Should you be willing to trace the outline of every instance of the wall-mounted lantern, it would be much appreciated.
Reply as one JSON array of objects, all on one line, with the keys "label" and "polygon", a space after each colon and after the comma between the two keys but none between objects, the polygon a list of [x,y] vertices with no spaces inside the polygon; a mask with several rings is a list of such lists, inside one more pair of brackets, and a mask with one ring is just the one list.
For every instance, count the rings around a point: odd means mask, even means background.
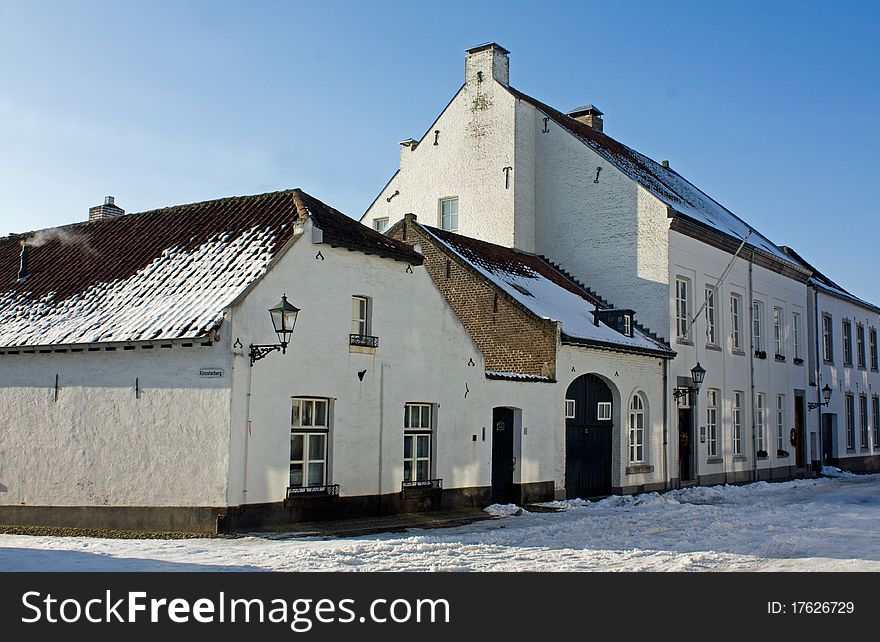
[{"label": "wall-mounted lantern", "polygon": [[280,343],[269,345],[259,345],[251,344],[249,350],[250,366],[253,366],[255,362],[263,358],[273,351],[280,351],[285,354],[293,332],[299,309],[289,303],[285,294],[277,305],[269,309],[271,320],[278,339]]},{"label": "wall-mounted lantern", "polygon": [[698,362],[695,367],[691,369],[693,387],[678,387],[673,390],[673,397],[681,403],[681,399],[686,398],[690,401],[692,400],[690,396],[693,392],[694,400],[704,380],[707,371]]},{"label": "wall-mounted lantern", "polygon": [[827,383],[821,390],[822,395],[824,399],[824,403],[822,402],[808,402],[808,409],[813,410],[823,406],[829,406],[830,400],[832,394],[832,390]]}]

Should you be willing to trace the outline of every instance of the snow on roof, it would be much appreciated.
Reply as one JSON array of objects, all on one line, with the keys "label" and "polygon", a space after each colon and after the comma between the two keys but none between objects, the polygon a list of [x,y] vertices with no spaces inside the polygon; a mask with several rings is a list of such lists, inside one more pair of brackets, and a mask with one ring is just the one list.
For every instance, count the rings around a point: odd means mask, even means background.
[{"label": "snow on roof", "polygon": [[508,248],[426,226],[420,226],[461,259],[538,317],[562,323],[562,332],[568,338],[604,346],[672,355],[669,348],[635,326],[632,338],[603,323],[595,324],[593,311],[601,302],[553,267],[541,257],[512,248]]},{"label": "snow on roof", "polygon": [[540,110],[653,195],[680,214],[741,241],[753,230],[747,245],[757,248],[786,263],[802,267],[777,246],[741,219],[725,208],[669,167],[664,166],[585,124],[509,86],[508,89],[513,95]]},{"label": "snow on roof", "polygon": [[[416,263],[422,258],[409,247],[373,231],[297,189],[254,196],[226,198],[87,222],[0,239],[0,282],[8,284],[0,289],[0,348],[196,338],[206,336],[220,325],[225,311],[241,293],[265,272],[271,260],[293,236],[295,220],[308,215],[324,233],[324,242]],[[27,279],[18,280],[22,244],[28,247]]]}]

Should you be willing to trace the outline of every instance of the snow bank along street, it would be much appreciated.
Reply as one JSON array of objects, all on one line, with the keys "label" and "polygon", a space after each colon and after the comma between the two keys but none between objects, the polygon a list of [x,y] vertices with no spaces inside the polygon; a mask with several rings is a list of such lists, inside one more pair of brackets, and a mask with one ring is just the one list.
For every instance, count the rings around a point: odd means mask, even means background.
[{"label": "snow bank along street", "polygon": [[742,486],[697,487],[659,495],[617,496],[596,502],[575,501],[550,503],[561,512],[516,514],[515,507],[489,507],[500,518],[451,529],[414,531],[346,539],[314,539],[282,536],[183,540],[121,540],[0,535],[0,571],[157,571],[220,570],[338,571],[696,571],[705,570],[880,571],[880,475],[856,476],[840,472],[837,477],[770,484],[763,482]]}]

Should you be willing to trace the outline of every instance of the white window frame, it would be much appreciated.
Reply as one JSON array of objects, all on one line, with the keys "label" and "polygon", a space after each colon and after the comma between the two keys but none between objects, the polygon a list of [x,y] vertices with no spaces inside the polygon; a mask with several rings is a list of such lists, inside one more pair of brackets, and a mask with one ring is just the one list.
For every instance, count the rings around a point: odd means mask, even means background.
[{"label": "white window frame", "polygon": [[856,323],[856,349],[857,367],[864,369],[867,367],[866,348],[865,328],[862,323]]},{"label": "white window frame", "polygon": [[876,394],[872,396],[872,417],[873,439],[873,445],[876,450],[880,445],[880,398]]},{"label": "white window frame", "polygon": [[351,334],[361,336],[371,336],[371,325],[370,321],[371,313],[371,298],[360,295],[352,295],[352,309]]},{"label": "white window frame", "polygon": [[800,313],[796,312],[792,312],[792,327],[793,349],[793,359],[801,359],[800,346]]},{"label": "white window frame", "polygon": [[765,411],[765,395],[761,392],[756,392],[754,403],[754,416],[756,440],[756,450],[766,452],[765,427],[764,415]]},{"label": "white window frame", "polygon": [[707,450],[708,456],[713,457],[718,456],[718,403],[719,391],[716,389],[707,389],[706,427],[707,437]]},{"label": "white window frame", "polygon": [[717,339],[718,335],[717,328],[717,311],[716,307],[717,297],[717,290],[714,286],[706,285],[704,292],[706,304],[705,307],[706,333],[706,341],[708,345],[714,346],[718,346]]},{"label": "white window frame", "polygon": [[855,405],[854,396],[848,392],[845,396],[845,410],[846,432],[846,446],[847,450],[855,450]]},{"label": "white window frame", "polygon": [[612,406],[611,402],[597,402],[597,420],[602,421],[610,421],[612,418]]},{"label": "white window frame", "polygon": [[822,314],[822,334],[823,360],[830,363],[834,363],[833,332],[833,320],[831,316],[827,314]]},{"label": "white window frame", "polygon": [[860,448],[864,449],[868,449],[870,444],[869,429],[869,423],[868,414],[869,410],[868,405],[868,398],[866,394],[860,394],[859,399],[859,408]]},{"label": "white window frame", "polygon": [[742,405],[743,393],[738,391],[734,391],[733,396],[732,410],[733,438],[733,455],[742,455]]},{"label": "white window frame", "polygon": [[752,317],[753,349],[756,352],[764,352],[763,321],[763,302],[755,300],[752,304],[751,317]]},{"label": "white window frame", "polygon": [[631,399],[629,414],[629,462],[633,464],[644,463],[646,459],[645,454],[645,425],[646,415],[644,402],[640,394],[636,392]]},{"label": "white window frame", "polygon": [[677,276],[675,282],[676,325],[676,338],[687,340],[688,334],[690,330],[689,317],[689,300],[690,280],[684,277]]},{"label": "white window frame", "polygon": [[[404,417],[403,472],[403,482],[426,481],[433,478],[433,444],[434,404],[419,402],[411,402],[404,405]],[[419,445],[427,442],[426,454],[420,454]],[[409,448],[409,456],[407,456],[407,448]],[[423,468],[419,464],[426,464]],[[409,462],[409,470],[406,469]]]},{"label": "white window frame", "polygon": [[773,311],[774,341],[775,354],[784,356],[784,343],[783,326],[784,312],[782,308],[774,305]]},{"label": "white window frame", "polygon": [[[446,231],[457,232],[459,228],[459,217],[460,209],[458,197],[449,197],[440,199],[439,206],[439,216],[440,228]],[[450,205],[455,204],[455,211],[447,213],[443,210]],[[454,217],[454,225],[450,224],[453,222]]]},{"label": "white window frame", "polygon": [[[291,440],[289,458],[289,473],[288,484],[290,488],[317,487],[326,486],[328,482],[329,458],[330,400],[326,398],[312,397],[294,397],[292,401],[291,424]],[[293,443],[295,437],[302,437],[302,453],[300,457],[294,458]],[[315,483],[311,483],[311,468],[316,465],[321,465],[321,477]],[[298,485],[293,483],[293,466],[301,466],[301,479]],[[319,454],[312,454],[312,441],[320,439],[324,445]]]},{"label": "white window frame", "polygon": [[843,352],[843,366],[853,366],[852,322],[848,319],[842,319],[842,330]]},{"label": "white window frame", "polygon": [[737,294],[731,294],[731,341],[733,350],[742,350],[741,325],[742,297]]},{"label": "white window frame", "polygon": [[878,357],[877,334],[876,328],[870,326],[868,336],[870,359],[870,368],[875,371],[878,370]]},{"label": "white window frame", "polygon": [[777,435],[777,450],[785,450],[784,443],[786,407],[786,400],[785,395],[777,394],[776,413]]},{"label": "white window frame", "polygon": [[385,216],[386,217],[378,217],[373,219],[373,229],[378,232],[383,234],[387,231],[389,222],[389,217]]},{"label": "white window frame", "polygon": [[632,320],[632,316],[628,313],[623,315],[624,334],[629,337],[633,336]]},{"label": "white window frame", "polygon": [[564,405],[565,419],[574,419],[576,416],[576,401],[571,399],[565,399]]}]

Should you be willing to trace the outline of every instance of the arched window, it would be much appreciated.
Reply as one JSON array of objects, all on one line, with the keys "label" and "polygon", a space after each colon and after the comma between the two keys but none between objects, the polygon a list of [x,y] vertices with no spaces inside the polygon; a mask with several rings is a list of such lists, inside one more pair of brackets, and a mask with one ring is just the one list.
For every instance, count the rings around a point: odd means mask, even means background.
[{"label": "arched window", "polygon": [[645,449],[644,444],[645,414],[644,403],[641,396],[638,393],[633,396],[630,404],[629,421],[629,459],[630,463],[640,463],[644,462]]}]

